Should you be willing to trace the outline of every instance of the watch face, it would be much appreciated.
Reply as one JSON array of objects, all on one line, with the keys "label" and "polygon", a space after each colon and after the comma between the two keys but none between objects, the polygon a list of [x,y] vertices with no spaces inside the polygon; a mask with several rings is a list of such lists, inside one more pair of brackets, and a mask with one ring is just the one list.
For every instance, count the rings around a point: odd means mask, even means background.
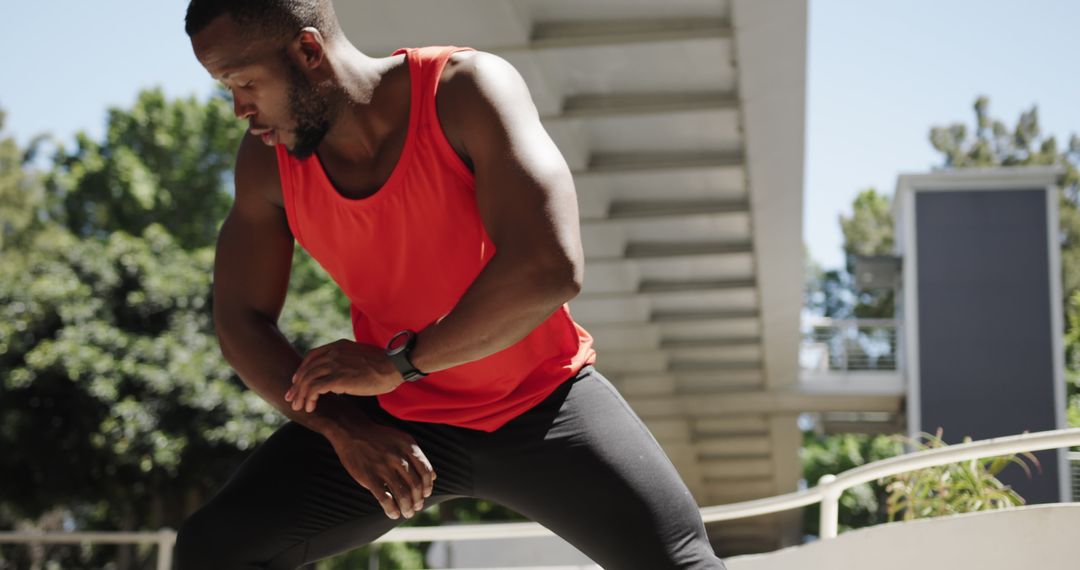
[{"label": "watch face", "polygon": [[389,342],[387,346],[388,353],[396,354],[404,350],[412,336],[411,331],[403,331],[396,334]]}]

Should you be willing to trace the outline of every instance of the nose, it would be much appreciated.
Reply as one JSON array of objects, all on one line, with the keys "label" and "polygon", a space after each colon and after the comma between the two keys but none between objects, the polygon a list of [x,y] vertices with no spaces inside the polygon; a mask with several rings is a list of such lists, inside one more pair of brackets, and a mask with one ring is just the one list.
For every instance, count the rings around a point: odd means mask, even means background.
[{"label": "nose", "polygon": [[254,105],[249,102],[243,101],[233,92],[234,115],[240,119],[246,119],[256,114],[255,111]]}]

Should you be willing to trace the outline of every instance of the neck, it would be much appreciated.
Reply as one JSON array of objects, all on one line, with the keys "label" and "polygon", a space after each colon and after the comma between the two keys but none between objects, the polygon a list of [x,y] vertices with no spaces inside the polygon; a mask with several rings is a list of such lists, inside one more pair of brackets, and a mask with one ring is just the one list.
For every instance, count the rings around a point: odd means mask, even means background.
[{"label": "neck", "polygon": [[330,61],[334,84],[329,95],[333,111],[330,128],[317,151],[322,155],[331,154],[356,160],[374,157],[387,134],[395,126],[392,118],[376,111],[376,91],[390,67],[389,62],[367,56],[347,41],[338,41],[331,53]]}]

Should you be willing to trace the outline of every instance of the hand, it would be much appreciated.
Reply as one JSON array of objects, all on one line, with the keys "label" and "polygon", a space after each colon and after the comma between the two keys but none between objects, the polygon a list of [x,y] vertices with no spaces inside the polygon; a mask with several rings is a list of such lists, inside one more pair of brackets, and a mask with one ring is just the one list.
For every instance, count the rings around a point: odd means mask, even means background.
[{"label": "hand", "polygon": [[350,426],[329,438],[343,466],[359,484],[370,491],[390,518],[397,519],[403,514],[407,519],[423,508],[423,499],[431,495],[436,476],[430,463],[413,438],[407,433],[395,428],[371,422],[360,426]]},{"label": "hand", "polygon": [[314,411],[319,395],[329,392],[362,396],[388,393],[405,381],[382,349],[372,345],[360,344],[344,339],[313,349],[307,353],[292,378],[293,386],[285,393],[285,400],[292,403],[292,410],[305,410],[309,413]]}]

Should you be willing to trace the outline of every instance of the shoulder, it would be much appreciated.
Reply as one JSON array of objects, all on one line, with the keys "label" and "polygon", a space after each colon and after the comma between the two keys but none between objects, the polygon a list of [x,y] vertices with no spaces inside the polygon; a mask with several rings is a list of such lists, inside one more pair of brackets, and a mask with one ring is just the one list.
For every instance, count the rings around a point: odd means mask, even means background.
[{"label": "shoulder", "polygon": [[257,197],[265,200],[279,207],[284,207],[278,168],[277,155],[275,147],[268,146],[251,134],[246,133],[242,139],[237,152],[235,168],[235,179],[237,198],[243,193],[247,197]]},{"label": "shoulder", "polygon": [[[439,90],[449,96],[459,99],[480,103],[489,102],[493,99],[498,99],[523,88],[527,91],[520,73],[505,59],[492,53],[480,51],[460,51],[451,54],[440,78]],[[476,101],[476,97],[480,97],[483,101]]]},{"label": "shoulder", "polygon": [[538,114],[528,89],[521,75],[509,62],[495,54],[479,51],[465,51],[452,54],[440,77],[437,99],[438,114],[448,140],[464,157],[471,157],[480,145],[498,144],[506,139],[510,130],[537,122]]}]

